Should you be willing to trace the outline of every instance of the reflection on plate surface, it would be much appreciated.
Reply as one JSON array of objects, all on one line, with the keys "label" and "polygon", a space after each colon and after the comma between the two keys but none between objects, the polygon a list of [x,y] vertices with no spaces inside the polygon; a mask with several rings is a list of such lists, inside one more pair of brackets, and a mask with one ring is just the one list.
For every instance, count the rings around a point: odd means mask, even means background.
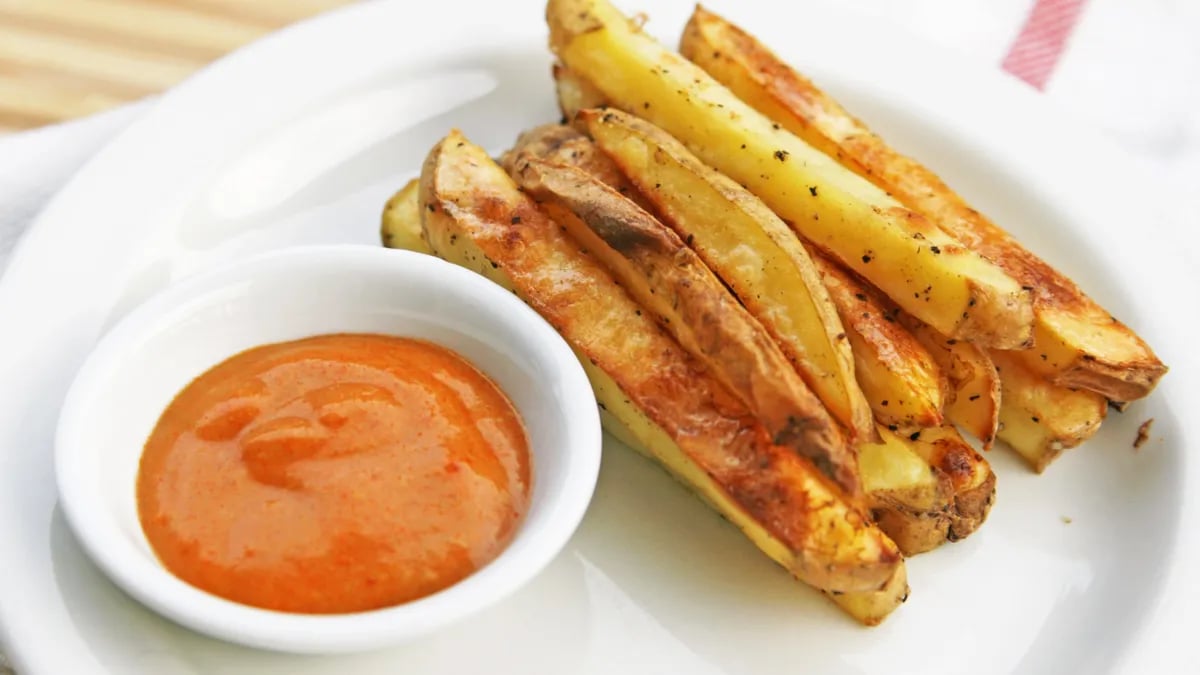
[{"label": "reflection on plate surface", "polygon": [[[218,221],[237,220],[259,216],[279,207],[288,200],[301,197],[310,202],[316,200],[307,187],[329,170],[376,146],[387,137],[475,101],[495,89],[498,80],[485,70],[431,72],[393,85],[334,97],[327,106],[283,124],[232,162],[212,187],[207,202],[213,218]],[[202,240],[204,233],[184,230],[185,239],[192,234]]]}]

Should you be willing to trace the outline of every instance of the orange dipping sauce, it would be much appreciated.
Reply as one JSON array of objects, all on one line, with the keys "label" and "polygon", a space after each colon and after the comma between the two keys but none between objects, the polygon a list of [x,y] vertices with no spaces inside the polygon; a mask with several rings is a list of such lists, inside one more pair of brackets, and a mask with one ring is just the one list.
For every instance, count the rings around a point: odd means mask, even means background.
[{"label": "orange dipping sauce", "polygon": [[510,541],[527,507],[530,487],[529,449],[522,423],[512,404],[492,381],[452,351],[424,341],[376,335],[342,334],[262,346],[231,357],[191,382],[167,407],[145,445],[137,483],[139,517],[148,540],[164,566],[187,583],[230,600],[263,608],[300,613],[346,613],[387,607],[426,596],[454,584],[495,558]]}]

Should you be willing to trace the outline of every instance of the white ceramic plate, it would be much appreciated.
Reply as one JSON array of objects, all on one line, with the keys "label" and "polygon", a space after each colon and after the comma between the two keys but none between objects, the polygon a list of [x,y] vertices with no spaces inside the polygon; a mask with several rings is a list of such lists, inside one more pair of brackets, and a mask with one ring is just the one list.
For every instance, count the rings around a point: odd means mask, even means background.
[{"label": "white ceramic plate", "polygon": [[[1002,450],[990,454],[999,474],[998,501],[987,526],[970,538],[909,562],[912,597],[882,628],[863,630],[766,560],[734,530],[649,463],[609,441],[596,497],[580,531],[556,561],[524,591],[476,618],[409,647],[343,658],[293,657],[243,649],[198,636],[160,618],[119,592],[84,558],[57,509],[52,476],[51,434],[65,387],[101,332],[140,300],[169,282],[214,264],[263,250],[308,242],[375,242],[381,205],[444,130],[455,125],[489,149],[500,150],[524,127],[555,118],[540,0],[479,3],[445,0],[411,8],[400,2],[358,5],[285,31],[218,63],[168,95],[85,168],[45,211],[15,256],[0,288],[0,620],[5,648],[21,673],[506,673],[942,673],[1181,672],[1190,661],[1188,609],[1196,601],[1197,533],[1182,524],[1200,515],[1198,463],[1184,452],[1196,439],[1185,418],[1200,404],[1191,338],[1195,333],[1197,275],[1180,262],[1151,188],[1139,183],[1119,156],[1047,109],[1024,87],[878,25],[811,2],[789,11],[763,3],[713,2],[714,8],[755,31],[905,150],[925,159],[976,204],[1064,269],[1149,339],[1174,369],[1152,398],[1111,419],[1097,438],[1035,478]],[[673,43],[691,7],[685,0],[653,3],[652,30]],[[1152,442],[1137,452],[1130,448],[1138,422],[1155,416]]]}]

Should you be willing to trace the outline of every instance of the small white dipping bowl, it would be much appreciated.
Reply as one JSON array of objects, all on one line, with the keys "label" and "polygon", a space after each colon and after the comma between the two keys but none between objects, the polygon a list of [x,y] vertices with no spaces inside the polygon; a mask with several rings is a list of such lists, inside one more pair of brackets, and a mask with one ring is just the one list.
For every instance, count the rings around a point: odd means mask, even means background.
[{"label": "small white dipping bowl", "polygon": [[[473,273],[427,255],[371,247],[338,246],[289,249],[184,280],[139,306],[102,339],[77,375],[65,402],[57,428],[56,471],[61,508],[84,549],[110,578],[145,605],[189,628],[226,640],[260,648],[303,653],[332,653],[370,649],[410,640],[495,603],[533,578],[557,555],[581,521],[597,482],[602,435],[594,396],[582,368],[569,347],[546,322],[511,293]],[[426,339],[459,353],[494,380],[510,398],[523,418],[530,446],[533,478],[529,510],[509,546],[493,561],[459,583],[430,596],[390,608],[352,614],[304,615],[259,609],[219,598],[180,580],[161,565],[141,530],[134,486],[144,443],[167,404],[195,377],[234,354],[260,345],[331,333],[373,333]]]}]

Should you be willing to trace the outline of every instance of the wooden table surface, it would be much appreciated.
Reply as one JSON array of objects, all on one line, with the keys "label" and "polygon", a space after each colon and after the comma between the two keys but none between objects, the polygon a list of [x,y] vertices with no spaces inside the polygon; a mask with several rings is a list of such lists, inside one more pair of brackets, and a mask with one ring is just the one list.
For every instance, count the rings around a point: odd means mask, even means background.
[{"label": "wooden table surface", "polygon": [[84,116],[162,91],[218,57],[280,27],[345,3],[350,0],[0,0],[0,135]]}]

